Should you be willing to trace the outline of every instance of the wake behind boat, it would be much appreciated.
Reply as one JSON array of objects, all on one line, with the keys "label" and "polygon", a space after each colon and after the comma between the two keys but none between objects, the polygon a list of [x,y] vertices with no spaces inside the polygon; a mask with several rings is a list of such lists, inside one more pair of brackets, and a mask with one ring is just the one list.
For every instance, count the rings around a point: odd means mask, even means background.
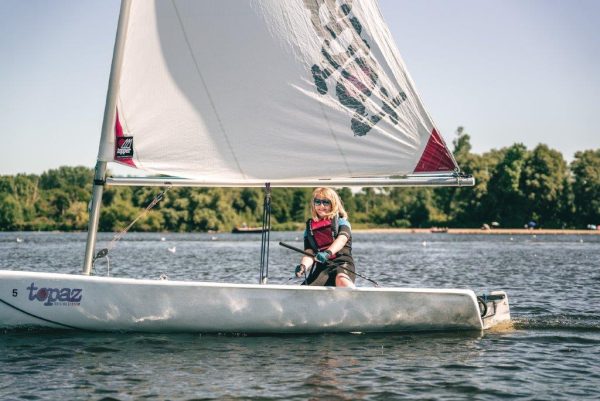
[{"label": "wake behind boat", "polygon": [[[235,3],[235,13],[230,2],[205,3],[174,0],[170,2],[122,0],[95,175],[82,275],[0,270],[0,328],[28,326],[90,330],[170,332],[178,331],[256,333],[376,332],[452,330],[483,330],[510,319],[507,295],[500,290],[479,298],[469,289],[339,288],[268,284],[269,235],[272,187],[353,186],[473,186],[474,178],[462,174],[421,101],[374,0],[355,1],[243,0]],[[111,247],[95,249],[102,195],[105,185],[236,187],[264,187],[265,197],[258,285],[135,279],[93,276],[94,261],[109,256]],[[107,163],[120,163],[159,177],[107,177]],[[197,266],[205,269],[223,266]]]}]

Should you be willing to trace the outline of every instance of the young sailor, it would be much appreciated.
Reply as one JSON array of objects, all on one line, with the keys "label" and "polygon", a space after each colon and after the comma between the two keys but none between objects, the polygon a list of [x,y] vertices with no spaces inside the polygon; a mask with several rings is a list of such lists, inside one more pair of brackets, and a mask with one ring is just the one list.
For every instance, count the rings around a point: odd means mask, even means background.
[{"label": "young sailor", "polygon": [[[305,277],[303,284],[345,287],[354,287],[355,273],[354,263],[351,253],[351,226],[348,220],[348,216],[338,195],[332,188],[318,188],[313,191],[311,203],[312,218],[307,221],[304,236],[304,245],[305,251],[314,255],[314,259],[308,256],[303,257],[300,264],[296,268],[296,277]],[[311,266],[310,271],[307,278],[306,273]]]}]

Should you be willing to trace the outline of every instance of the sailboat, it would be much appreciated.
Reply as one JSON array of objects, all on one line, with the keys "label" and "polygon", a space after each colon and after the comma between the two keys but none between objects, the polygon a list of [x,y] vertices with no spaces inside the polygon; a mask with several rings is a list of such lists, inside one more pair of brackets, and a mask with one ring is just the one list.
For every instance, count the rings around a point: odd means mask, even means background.
[{"label": "sailboat", "polygon": [[[123,278],[93,274],[93,263],[109,251],[95,249],[103,189],[110,185],[237,187],[264,187],[266,212],[269,208],[270,190],[275,187],[473,186],[473,177],[462,174],[419,97],[375,0],[226,0],[215,2],[122,0],[94,180],[86,248],[81,275],[0,270],[0,328],[36,327],[109,331],[257,333],[391,332],[449,330],[482,330],[510,320],[507,293],[497,290],[478,298],[471,289],[396,288],[375,287],[339,288],[273,284],[268,282],[268,229],[263,232],[259,283],[225,283]],[[107,163],[120,163],[140,170],[140,177],[107,177]]]}]

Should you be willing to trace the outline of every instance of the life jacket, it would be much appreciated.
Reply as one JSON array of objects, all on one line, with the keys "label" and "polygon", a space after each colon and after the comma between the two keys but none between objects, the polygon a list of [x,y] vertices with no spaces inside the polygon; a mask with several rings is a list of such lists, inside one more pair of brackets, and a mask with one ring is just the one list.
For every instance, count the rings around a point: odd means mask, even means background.
[{"label": "life jacket", "polygon": [[312,248],[321,251],[329,247],[337,237],[338,233],[338,218],[337,215],[331,220],[326,219],[315,222],[312,218],[308,220],[306,229],[308,234],[308,240]]}]

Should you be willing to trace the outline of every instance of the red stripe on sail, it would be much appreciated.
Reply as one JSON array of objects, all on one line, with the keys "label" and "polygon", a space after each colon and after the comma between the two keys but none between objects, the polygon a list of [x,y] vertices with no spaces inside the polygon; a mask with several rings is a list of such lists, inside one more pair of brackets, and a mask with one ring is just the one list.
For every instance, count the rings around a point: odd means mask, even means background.
[{"label": "red stripe on sail", "polygon": [[115,127],[115,156],[114,158],[115,162],[121,163],[127,165],[131,167],[137,168],[134,161],[131,157],[126,158],[122,157],[117,158],[117,150],[120,144],[119,138],[122,138],[126,135],[124,135],[122,127],[120,123],[118,109],[116,110]]},{"label": "red stripe on sail", "polygon": [[443,140],[434,128],[421,157],[414,171],[416,173],[447,171],[454,171],[457,166],[456,165],[450,153]]}]

